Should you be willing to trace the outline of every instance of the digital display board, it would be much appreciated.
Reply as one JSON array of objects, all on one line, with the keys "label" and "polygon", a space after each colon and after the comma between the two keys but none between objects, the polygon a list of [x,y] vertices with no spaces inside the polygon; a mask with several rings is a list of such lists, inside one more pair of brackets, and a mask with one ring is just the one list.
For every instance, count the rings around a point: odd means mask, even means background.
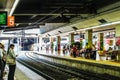
[{"label": "digital display board", "polygon": [[7,12],[1,12],[0,10],[0,25],[7,25]]}]

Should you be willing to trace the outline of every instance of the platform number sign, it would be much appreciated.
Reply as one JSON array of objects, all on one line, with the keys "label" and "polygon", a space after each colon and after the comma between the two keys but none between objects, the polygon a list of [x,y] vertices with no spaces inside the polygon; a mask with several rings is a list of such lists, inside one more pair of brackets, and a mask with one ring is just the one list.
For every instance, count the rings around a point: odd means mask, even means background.
[{"label": "platform number sign", "polygon": [[15,17],[13,16],[8,16],[8,27],[14,27],[15,25]]}]

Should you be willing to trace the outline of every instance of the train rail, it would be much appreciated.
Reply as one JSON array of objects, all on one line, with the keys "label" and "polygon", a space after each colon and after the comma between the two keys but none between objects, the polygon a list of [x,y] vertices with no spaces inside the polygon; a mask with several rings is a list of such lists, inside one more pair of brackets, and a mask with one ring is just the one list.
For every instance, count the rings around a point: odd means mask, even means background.
[{"label": "train rail", "polygon": [[90,72],[78,69],[63,65],[54,63],[51,62],[40,58],[39,56],[41,55],[38,54],[28,53],[24,54],[26,55],[25,58],[19,58],[18,61],[28,67],[33,70],[37,73],[39,74],[48,80],[118,80],[117,78],[106,74],[103,75],[101,74],[92,73]]}]

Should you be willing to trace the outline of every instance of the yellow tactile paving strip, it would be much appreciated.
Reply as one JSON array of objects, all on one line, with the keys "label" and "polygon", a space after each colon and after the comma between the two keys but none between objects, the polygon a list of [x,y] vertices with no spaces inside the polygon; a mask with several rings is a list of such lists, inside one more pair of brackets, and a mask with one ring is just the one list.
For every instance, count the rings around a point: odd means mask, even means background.
[{"label": "yellow tactile paving strip", "polygon": [[63,56],[66,58],[74,60],[82,61],[94,63],[97,63],[105,65],[115,66],[120,67],[120,62],[111,61],[105,60],[107,61],[99,60],[93,60],[87,59],[80,57],[72,58],[74,57],[67,56]]},{"label": "yellow tactile paving strip", "polygon": [[[111,61],[107,60],[95,60],[87,59],[80,57],[76,57],[76,58],[69,56],[63,56],[59,55],[47,54],[42,54],[45,55],[54,56],[55,57],[56,56],[57,57],[70,59],[75,60],[88,62],[101,64],[106,65],[113,66],[120,67],[120,62]],[[34,53],[38,53],[40,54],[42,53],[36,52]]]}]

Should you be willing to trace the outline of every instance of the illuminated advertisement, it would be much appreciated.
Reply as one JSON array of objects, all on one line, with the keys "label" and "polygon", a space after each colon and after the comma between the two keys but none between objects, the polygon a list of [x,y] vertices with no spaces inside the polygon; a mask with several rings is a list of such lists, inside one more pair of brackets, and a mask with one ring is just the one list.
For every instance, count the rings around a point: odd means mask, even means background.
[{"label": "illuminated advertisement", "polygon": [[7,25],[7,12],[0,12],[0,25]]}]

